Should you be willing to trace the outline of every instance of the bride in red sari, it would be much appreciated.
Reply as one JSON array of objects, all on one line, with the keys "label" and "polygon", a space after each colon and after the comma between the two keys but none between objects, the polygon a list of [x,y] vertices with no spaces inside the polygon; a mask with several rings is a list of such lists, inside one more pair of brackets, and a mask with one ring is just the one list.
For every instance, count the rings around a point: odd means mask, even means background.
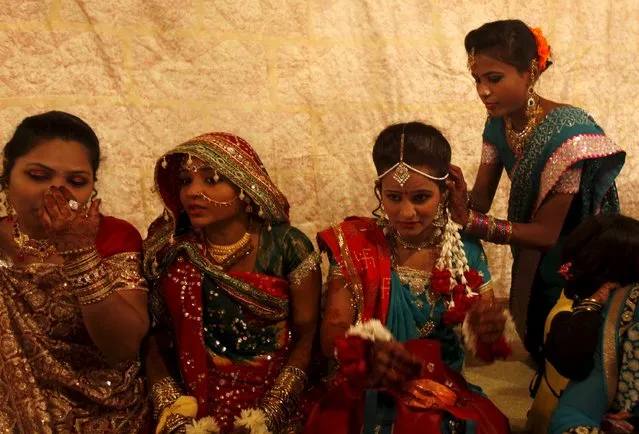
[{"label": "bride in red sari", "polygon": [[510,431],[507,418],[488,400],[478,387],[468,384],[461,374],[465,352],[454,328],[461,323],[465,346],[487,362],[508,355],[511,350],[503,333],[506,327],[513,333],[512,321],[506,322],[507,315],[493,301],[490,276],[482,246],[473,239],[460,237],[458,225],[450,219],[447,203],[451,147],[438,129],[416,122],[390,126],[379,135],[373,151],[373,158],[378,174],[375,190],[380,203],[376,218],[352,217],[320,233],[317,242],[328,255],[330,266],[321,331],[321,346],[327,358],[335,355],[339,368],[330,391],[315,408],[308,422],[306,434],[438,433],[506,433]]},{"label": "bride in red sari", "polygon": [[308,372],[318,324],[321,281],[319,258],[308,238],[289,223],[287,200],[272,182],[256,153],[244,139],[225,133],[211,133],[194,138],[170,151],[159,160],[156,167],[156,187],[166,207],[165,213],[152,224],[145,245],[144,267],[151,286],[150,299],[153,327],[146,351],[146,363],[158,433],[182,432],[263,433],[294,433],[303,427],[307,410]]}]

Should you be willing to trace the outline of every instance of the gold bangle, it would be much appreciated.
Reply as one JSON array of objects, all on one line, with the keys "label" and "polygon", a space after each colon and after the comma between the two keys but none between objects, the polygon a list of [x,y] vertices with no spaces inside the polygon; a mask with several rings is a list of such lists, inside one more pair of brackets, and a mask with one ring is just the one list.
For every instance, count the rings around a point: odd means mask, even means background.
[{"label": "gold bangle", "polygon": [[73,260],[65,262],[63,268],[63,272],[65,276],[70,277],[76,276],[87,272],[93,269],[99,265],[101,261],[101,259],[96,249],[94,247],[90,252],[86,254],[73,259]]},{"label": "gold bangle", "polygon": [[97,303],[109,297],[113,293],[111,281],[105,277],[84,289],[80,292],[76,293],[76,297],[79,304],[83,305],[87,305]]},{"label": "gold bangle", "polygon": [[276,432],[282,428],[288,417],[296,408],[301,394],[306,386],[307,380],[307,374],[302,370],[290,365],[285,365],[282,369],[275,381],[272,388],[266,393],[263,400],[262,407],[267,415],[267,425],[272,432]]},{"label": "gold bangle", "polygon": [[164,378],[153,384],[151,388],[151,399],[153,407],[153,416],[155,420],[157,420],[161,412],[167,407],[175,402],[179,397],[183,395],[183,392],[176,380],[169,376]]}]

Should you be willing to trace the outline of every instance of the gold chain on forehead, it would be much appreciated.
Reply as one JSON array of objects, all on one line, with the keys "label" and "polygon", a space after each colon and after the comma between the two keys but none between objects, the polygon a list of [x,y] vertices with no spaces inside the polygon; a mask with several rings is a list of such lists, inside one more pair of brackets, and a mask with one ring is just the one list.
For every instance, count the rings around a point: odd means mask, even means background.
[{"label": "gold chain on forehead", "polygon": [[426,177],[427,178],[436,181],[443,181],[448,178],[449,174],[448,173],[442,177],[436,177],[419,170],[409,165],[404,162],[405,130],[405,124],[403,124],[400,142],[400,158],[398,162],[378,177],[379,182],[385,176],[394,170],[395,170],[393,177],[402,188],[410,178],[412,171]]}]

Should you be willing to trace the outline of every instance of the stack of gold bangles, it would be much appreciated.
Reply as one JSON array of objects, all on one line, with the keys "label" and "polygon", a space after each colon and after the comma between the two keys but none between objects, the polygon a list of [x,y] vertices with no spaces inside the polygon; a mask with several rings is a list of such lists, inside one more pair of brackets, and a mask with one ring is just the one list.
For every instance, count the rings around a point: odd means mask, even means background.
[{"label": "stack of gold bangles", "polygon": [[[153,409],[153,418],[158,423],[163,411],[176,402],[183,394],[182,390],[176,381],[172,377],[168,376],[154,383],[151,389],[151,398]],[[181,428],[192,420],[191,419],[178,413],[169,413],[163,424],[161,432],[166,434],[173,433],[182,432]]]},{"label": "stack of gold bangles", "polygon": [[469,212],[468,222],[465,228],[465,232],[478,238],[497,244],[509,244],[512,236],[512,222],[505,220],[495,219],[494,217],[477,212],[471,209]]},{"label": "stack of gold bangles", "polygon": [[573,309],[573,313],[590,311],[591,312],[600,312],[604,306],[596,300],[592,298],[588,298],[575,303]]},{"label": "stack of gold bangles", "polygon": [[272,388],[266,393],[261,407],[267,418],[267,426],[271,432],[280,432],[284,427],[286,421],[296,408],[301,394],[306,386],[307,378],[306,374],[301,369],[288,365],[282,369],[280,374],[276,379]]},{"label": "stack of gold bangles", "polygon": [[108,273],[101,261],[100,255],[96,249],[92,248],[81,255],[68,258],[65,257],[65,263],[63,267],[63,272],[69,285],[73,288],[78,301],[82,305],[93,304],[101,301],[108,297],[112,291],[111,287],[112,282]]}]

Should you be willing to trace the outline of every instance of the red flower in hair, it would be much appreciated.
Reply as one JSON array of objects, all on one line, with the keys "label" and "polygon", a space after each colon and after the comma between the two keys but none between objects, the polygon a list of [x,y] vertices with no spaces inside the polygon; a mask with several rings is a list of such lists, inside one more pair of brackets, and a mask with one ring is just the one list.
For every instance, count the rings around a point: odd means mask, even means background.
[{"label": "red flower in hair", "polygon": [[468,283],[468,286],[473,290],[475,290],[479,288],[483,283],[483,278],[479,273],[479,272],[474,269],[471,269],[463,273]]},{"label": "red flower in hair", "polygon": [[547,41],[542,32],[541,28],[530,28],[536,40],[537,46],[537,54],[538,64],[540,72],[543,72],[547,67],[548,60],[551,55],[550,47]]},{"label": "red flower in hair", "polygon": [[572,262],[567,262],[560,267],[558,271],[559,274],[564,277],[565,280],[571,280],[573,276],[570,272],[572,266]]},{"label": "red flower in hair", "polygon": [[441,270],[434,267],[431,277],[430,282],[431,290],[437,294],[446,295],[450,294],[451,290],[450,281],[451,277],[451,273],[449,269]]}]

